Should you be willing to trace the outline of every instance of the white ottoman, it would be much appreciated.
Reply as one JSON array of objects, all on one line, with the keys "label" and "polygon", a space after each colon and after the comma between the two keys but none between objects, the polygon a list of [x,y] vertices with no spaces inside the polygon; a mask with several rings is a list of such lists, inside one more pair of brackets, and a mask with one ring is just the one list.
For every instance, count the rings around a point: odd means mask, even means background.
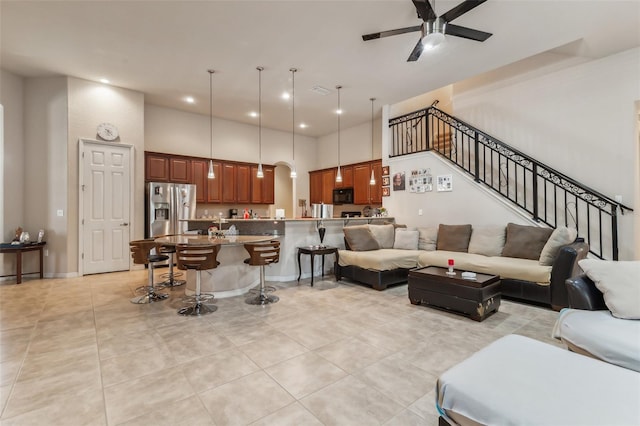
[{"label": "white ottoman", "polygon": [[437,408],[443,419],[451,425],[526,425],[640,425],[640,373],[574,353],[520,335],[510,335],[501,338],[445,372],[438,379],[436,393]]}]

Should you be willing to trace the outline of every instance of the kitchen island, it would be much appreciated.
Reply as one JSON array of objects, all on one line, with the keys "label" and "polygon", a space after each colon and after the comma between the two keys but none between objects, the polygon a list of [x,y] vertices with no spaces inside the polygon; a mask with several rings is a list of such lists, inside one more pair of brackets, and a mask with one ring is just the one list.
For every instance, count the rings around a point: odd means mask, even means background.
[{"label": "kitchen island", "polygon": [[[317,228],[324,226],[325,230],[323,244],[344,249],[344,235],[342,230],[344,226],[387,223],[395,221],[390,217],[365,217],[363,218],[332,218],[260,219],[197,219],[188,221],[188,230],[205,232],[211,225],[220,228],[227,233],[229,228],[234,225],[240,236],[247,235],[277,238],[281,241],[280,261],[265,268],[265,277],[267,281],[283,282],[296,280],[298,276],[297,247],[321,244]],[[213,292],[219,299],[244,294],[259,283],[259,268],[246,265],[243,260],[249,256],[241,243],[222,246],[218,256],[219,267],[210,271],[202,271],[202,292]],[[187,293],[195,291],[195,272],[187,270]],[[309,278],[312,274],[309,262],[303,262],[302,267],[302,278]],[[321,275],[321,265],[315,264],[315,275]],[[325,273],[333,271],[333,263],[327,263]]]}]

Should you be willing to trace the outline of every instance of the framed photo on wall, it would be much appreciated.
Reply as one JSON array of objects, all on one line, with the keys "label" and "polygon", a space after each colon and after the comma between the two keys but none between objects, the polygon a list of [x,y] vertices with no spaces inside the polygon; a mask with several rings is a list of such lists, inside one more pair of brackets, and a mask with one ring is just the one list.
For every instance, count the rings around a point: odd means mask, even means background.
[{"label": "framed photo on wall", "polygon": [[390,196],[390,187],[388,186],[383,186],[382,189],[382,196]]},{"label": "framed photo on wall", "polygon": [[383,176],[382,179],[382,186],[390,186],[390,177],[388,176]]},{"label": "framed photo on wall", "polygon": [[389,174],[389,166],[383,166],[382,169],[382,175],[385,176],[389,176],[390,172]]}]

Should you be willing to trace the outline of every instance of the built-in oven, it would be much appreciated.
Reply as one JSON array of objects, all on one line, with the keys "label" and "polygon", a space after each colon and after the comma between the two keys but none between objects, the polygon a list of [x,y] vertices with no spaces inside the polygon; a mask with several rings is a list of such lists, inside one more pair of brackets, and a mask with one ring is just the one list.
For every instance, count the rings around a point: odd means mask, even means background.
[{"label": "built-in oven", "polygon": [[333,204],[353,204],[353,188],[341,188],[333,190]]}]

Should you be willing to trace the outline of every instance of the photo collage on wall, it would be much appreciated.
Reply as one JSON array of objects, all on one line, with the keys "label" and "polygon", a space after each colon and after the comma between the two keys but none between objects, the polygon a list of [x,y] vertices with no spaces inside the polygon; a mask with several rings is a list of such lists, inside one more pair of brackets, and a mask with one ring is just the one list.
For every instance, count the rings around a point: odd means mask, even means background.
[{"label": "photo collage on wall", "polygon": [[430,169],[427,168],[425,169],[412,170],[409,180],[409,191],[413,193],[420,193],[429,192],[433,190],[433,178]]},{"label": "photo collage on wall", "polygon": [[383,166],[382,169],[382,196],[390,196],[390,181],[389,170],[389,166]]}]

